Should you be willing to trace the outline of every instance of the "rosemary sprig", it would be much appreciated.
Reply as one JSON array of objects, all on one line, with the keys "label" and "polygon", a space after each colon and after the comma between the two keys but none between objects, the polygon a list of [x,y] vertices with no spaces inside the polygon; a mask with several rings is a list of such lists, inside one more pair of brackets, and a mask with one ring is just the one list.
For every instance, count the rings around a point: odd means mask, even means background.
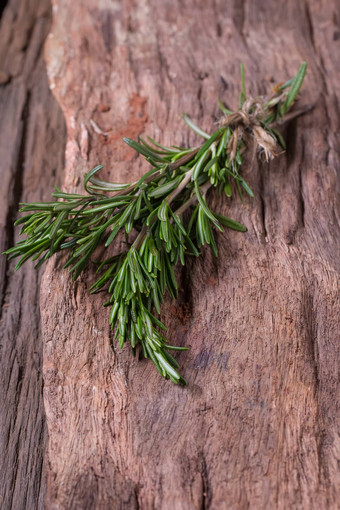
[{"label": "rosemary sprig", "polygon": [[37,261],[36,269],[56,252],[68,251],[68,259],[65,265],[73,274],[74,280],[85,269],[98,246],[110,247],[120,232],[125,232],[126,250],[101,262],[96,270],[99,276],[90,289],[91,294],[106,289],[109,297],[104,306],[110,306],[110,324],[121,347],[129,340],[134,354],[137,346],[141,346],[144,356],[151,359],[162,376],[170,378],[174,383],[185,382],[178,372],[178,364],[169,351],[188,349],[169,345],[163,334],[165,326],[157,317],[160,313],[164,295],[167,289],[173,298],[177,298],[177,283],[174,269],[178,262],[184,265],[188,255],[199,256],[201,246],[208,244],[217,257],[215,230],[223,231],[223,226],[243,232],[247,229],[236,221],[211,211],[207,203],[207,192],[212,186],[230,198],[235,189],[241,197],[243,191],[252,197],[253,192],[240,173],[244,152],[249,145],[253,145],[269,159],[278,154],[280,145],[285,146],[281,136],[271,125],[280,121],[292,105],[301,87],[306,70],[304,62],[295,77],[284,84],[275,87],[273,94],[268,98],[247,99],[243,65],[241,71],[240,109],[236,112],[232,112],[219,103],[224,116],[213,134],[204,133],[188,116],[183,115],[184,122],[196,133],[206,139],[202,146],[193,148],[166,147],[148,137],[147,141],[140,137],[138,142],[127,138],[123,140],[148,161],[152,168],[136,182],[124,184],[109,183],[96,177],[102,165],[97,166],[84,176],[84,194],[67,193],[56,188],[51,202],[21,204],[20,211],[27,214],[16,221],[15,225],[22,225],[21,233],[27,237],[5,252],[10,259],[20,257],[15,270],[30,258]]}]

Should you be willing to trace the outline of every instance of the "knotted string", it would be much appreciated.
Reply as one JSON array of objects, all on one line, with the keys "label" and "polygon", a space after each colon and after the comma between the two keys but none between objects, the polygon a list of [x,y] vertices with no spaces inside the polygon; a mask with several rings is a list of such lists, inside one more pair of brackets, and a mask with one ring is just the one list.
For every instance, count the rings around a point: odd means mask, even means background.
[{"label": "knotted string", "polygon": [[275,138],[262,127],[259,119],[263,118],[265,111],[263,101],[259,98],[248,98],[243,104],[241,109],[234,113],[225,116],[220,122],[220,126],[229,126],[233,128],[233,132],[228,143],[227,149],[231,160],[235,160],[239,140],[242,138],[246,144],[253,143],[256,148],[264,152],[266,160],[272,159],[279,154],[280,149]]}]

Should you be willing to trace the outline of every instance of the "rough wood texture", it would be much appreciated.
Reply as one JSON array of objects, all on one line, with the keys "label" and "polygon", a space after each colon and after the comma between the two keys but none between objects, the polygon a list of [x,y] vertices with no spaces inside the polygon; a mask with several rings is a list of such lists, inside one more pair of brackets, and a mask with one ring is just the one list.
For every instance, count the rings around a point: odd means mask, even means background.
[{"label": "rough wood texture", "polygon": [[[51,21],[51,9],[48,0],[11,0],[3,12],[0,25],[0,172],[0,254],[18,238],[13,229],[13,222],[17,217],[18,201],[48,198],[54,181],[60,182],[63,169],[66,131],[62,113],[49,88],[43,54],[43,44],[49,30]],[[41,362],[42,354],[42,344],[40,328],[39,297],[40,274],[35,271],[31,263],[14,275],[14,263],[7,264],[5,257],[0,255],[0,357],[1,361],[0,388],[0,508],[17,510],[42,508],[46,484],[43,469],[47,433],[43,407]]]},{"label": "rough wood texture", "polygon": [[[295,72],[303,59],[309,66],[302,103],[316,105],[313,111],[284,127],[288,151],[269,165],[260,164],[244,172],[257,196],[243,205],[237,200],[210,199],[227,214],[248,225],[247,235],[227,232],[218,236],[220,259],[215,261],[207,249],[200,260],[190,262],[180,276],[182,291],[178,303],[168,301],[164,309],[170,342],[191,345],[191,351],[178,356],[189,386],[181,389],[160,378],[150,362],[133,360],[129,348],[111,350],[108,311],[102,308],[103,296],[87,297],[91,271],[74,284],[56,259],[48,264],[41,286],[41,307],[44,344],[44,400],[49,434],[46,509],[150,509],[337,508],[340,487],[339,392],[339,276],[340,272],[339,123],[340,8],[336,0],[285,1],[163,1],[59,0],[54,2],[54,22],[46,53],[50,84],[66,118],[68,133],[64,187],[70,190],[79,187],[84,170],[100,162],[106,165],[106,175],[114,180],[134,179],[145,169],[120,139],[146,133],[166,143],[185,144],[196,141],[178,118],[184,110],[209,131],[217,117],[217,98],[235,107],[239,88],[239,62],[246,64],[248,88],[253,95],[267,91],[272,79],[284,80]],[[25,271],[12,280],[24,290],[23,301],[12,303],[8,310],[36,311],[26,294],[32,291]],[[51,148],[50,157],[61,157]]]},{"label": "rough wood texture", "polygon": [[[273,79],[284,80],[295,72],[303,59],[309,62],[308,76],[303,89],[303,104],[317,103],[312,113],[293,122],[284,130],[289,143],[287,153],[269,165],[258,166],[245,173],[257,196],[243,205],[237,200],[219,202],[219,207],[248,226],[247,235],[226,232],[218,237],[220,259],[216,263],[207,250],[181,274],[183,292],[179,303],[164,307],[171,341],[191,345],[191,352],[179,356],[189,388],[181,389],[159,378],[151,363],[132,360],[129,348],[111,351],[107,311],[101,308],[103,297],[86,297],[92,273],[75,284],[51,261],[44,276],[41,301],[44,338],[44,394],[49,434],[48,508],[138,508],[177,509],[210,508],[335,508],[339,490],[340,443],[338,434],[339,356],[339,154],[339,84],[336,71],[339,67],[339,4],[335,2],[273,2],[191,1],[100,2],[87,0],[80,5],[61,0],[55,3],[54,24],[48,48],[48,67],[51,84],[65,115],[68,128],[65,186],[70,189],[79,184],[83,171],[100,162],[106,164],[106,175],[115,180],[134,179],[144,170],[120,138],[146,133],[166,143],[185,144],[194,140],[178,119],[183,110],[209,130],[217,117],[217,98],[236,103],[239,84],[239,62],[244,62],[252,94],[265,92]],[[98,134],[90,121],[94,121],[108,136]]]}]

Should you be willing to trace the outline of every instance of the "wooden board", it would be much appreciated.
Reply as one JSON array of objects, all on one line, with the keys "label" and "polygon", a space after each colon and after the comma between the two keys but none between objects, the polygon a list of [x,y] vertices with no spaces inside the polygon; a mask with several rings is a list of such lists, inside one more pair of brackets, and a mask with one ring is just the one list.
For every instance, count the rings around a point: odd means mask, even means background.
[{"label": "wooden board", "polygon": [[134,180],[147,169],[120,138],[147,134],[166,144],[186,144],[198,142],[179,119],[184,110],[206,130],[211,130],[218,117],[217,98],[232,107],[237,107],[240,61],[245,64],[248,89],[252,95],[263,94],[277,81],[283,81],[294,74],[303,59],[309,63],[301,103],[315,106],[311,112],[283,127],[288,151],[269,164],[259,163],[243,172],[255,192],[255,200],[227,200],[210,196],[210,204],[248,226],[246,235],[229,231],[218,235],[219,259],[215,260],[208,250],[179,273],[180,299],[175,303],[168,299],[163,309],[170,342],[192,346],[189,352],[177,356],[189,386],[183,389],[161,379],[150,362],[133,359],[129,348],[110,347],[112,335],[108,327],[108,311],[102,307],[103,295],[88,297],[88,288],[94,276],[91,270],[74,284],[57,257],[48,263],[41,285],[41,312],[44,349],[43,373],[45,410],[48,430],[48,479],[46,509],[124,509],[337,508],[340,482],[339,397],[339,276],[340,272],[339,121],[340,8],[336,0],[299,2],[177,1],[85,0],[81,2],[54,1],[53,24],[46,51],[50,86],[63,112],[67,126],[64,189],[80,189],[83,173],[97,163],[105,164],[104,175],[115,181]]},{"label": "wooden board", "polygon": [[[0,252],[12,245],[19,237],[13,227],[20,201],[29,201],[49,198],[51,188],[56,182],[60,184],[64,162],[65,140],[66,133],[63,115],[49,88],[43,54],[43,45],[51,23],[51,10],[48,0],[10,0],[4,11],[0,23],[0,224]],[[39,289],[41,272],[37,273],[33,268],[33,263],[28,263],[19,273],[14,273],[15,263],[7,263],[5,257],[0,254],[0,360],[0,506],[2,510],[12,509],[16,510],[42,508],[46,486],[45,465],[45,451],[47,432],[43,406],[42,385],[42,343],[39,307]]]}]

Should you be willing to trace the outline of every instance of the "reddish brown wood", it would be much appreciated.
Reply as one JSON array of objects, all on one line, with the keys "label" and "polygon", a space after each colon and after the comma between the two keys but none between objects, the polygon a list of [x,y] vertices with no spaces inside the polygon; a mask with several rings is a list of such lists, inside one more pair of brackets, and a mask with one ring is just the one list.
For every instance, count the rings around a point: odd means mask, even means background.
[{"label": "reddish brown wood", "polygon": [[[189,113],[205,130],[211,130],[218,115],[217,98],[236,108],[239,88],[239,62],[243,62],[247,72],[247,87],[252,95],[265,93],[275,80],[282,81],[294,74],[303,59],[309,63],[301,103],[315,106],[311,113],[290,122],[283,130],[288,143],[287,152],[269,164],[259,163],[244,172],[257,197],[243,203],[210,197],[211,205],[247,225],[247,234],[228,232],[218,235],[219,258],[216,262],[207,249],[199,260],[190,261],[180,275],[181,293],[178,302],[167,301],[163,309],[170,342],[191,345],[191,350],[178,356],[189,386],[183,389],[161,379],[150,362],[134,360],[128,347],[111,349],[107,309],[102,308],[103,296],[88,296],[89,285],[94,276],[91,270],[74,284],[56,257],[48,263],[41,285],[41,309],[44,350],[44,399],[48,432],[48,483],[46,509],[149,509],[338,508],[340,480],[339,399],[339,276],[340,272],[339,121],[340,8],[336,0],[293,2],[219,0],[211,1],[81,1],[54,0],[53,24],[46,51],[50,86],[64,114],[68,130],[64,189],[80,189],[83,173],[97,163],[105,164],[104,175],[118,182],[139,177],[146,168],[120,140],[124,136],[149,135],[167,144],[188,144],[196,141],[180,120],[181,111]],[[32,309],[25,302],[17,309]],[[55,146],[53,157],[61,157]]]},{"label": "reddish brown wood", "polygon": [[[43,54],[43,44],[50,27],[51,15],[49,2],[44,0],[10,0],[4,11],[0,25],[0,77],[7,77],[1,81],[0,94],[0,253],[19,239],[12,226],[17,216],[18,202],[46,199],[50,196],[50,189],[57,180],[60,184],[64,161],[65,139],[65,125],[62,113],[49,88]],[[19,272],[14,274],[14,263],[6,263],[6,258],[0,254],[0,357],[1,361],[0,380],[0,508],[17,510],[42,508],[46,484],[44,456],[47,434],[42,395],[42,346],[40,325],[39,298],[40,273],[35,271],[31,262]]]}]

